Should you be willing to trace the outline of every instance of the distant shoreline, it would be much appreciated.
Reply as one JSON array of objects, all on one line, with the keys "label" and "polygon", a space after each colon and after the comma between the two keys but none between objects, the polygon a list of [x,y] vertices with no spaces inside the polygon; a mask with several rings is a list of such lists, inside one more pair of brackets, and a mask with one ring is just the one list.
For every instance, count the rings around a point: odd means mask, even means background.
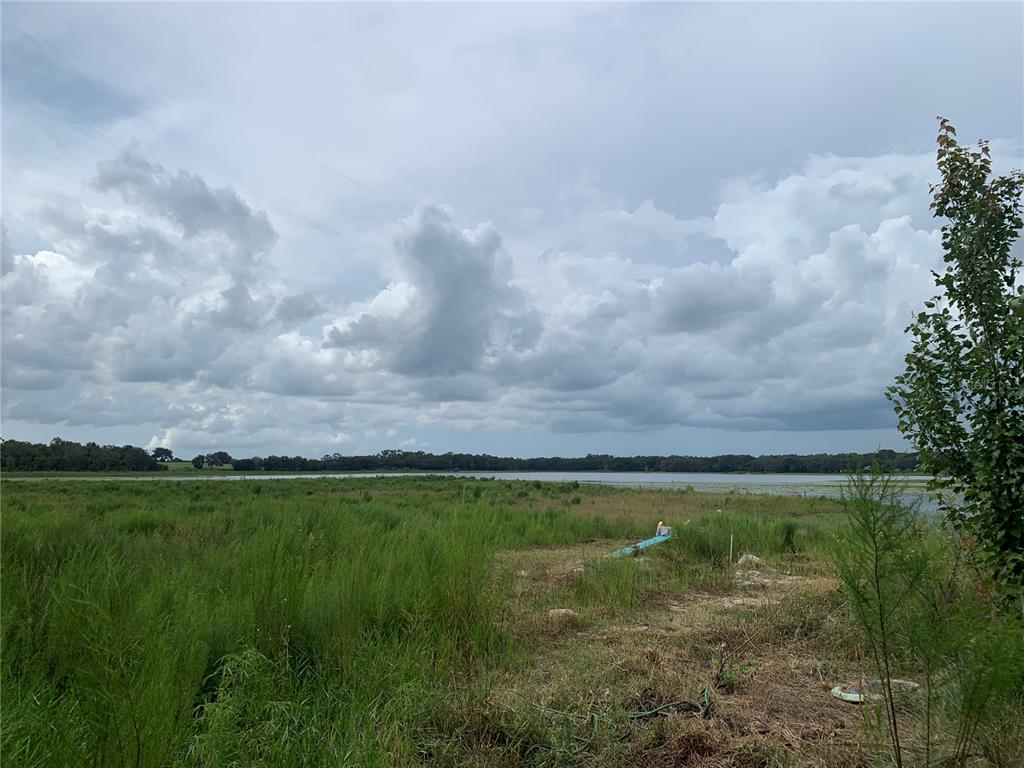
[{"label": "distant shoreline", "polygon": [[[398,476],[472,477],[482,479],[494,476],[498,479],[529,480],[531,475],[622,475],[639,477],[657,475],[728,477],[748,476],[752,478],[782,476],[801,476],[846,478],[850,473],[836,472],[783,471],[682,471],[660,470],[641,471],[615,470],[489,470],[464,469],[438,470],[386,469],[376,470],[241,470],[223,469],[182,470],[164,471],[54,471],[50,470],[32,471],[0,471],[0,480],[39,479],[120,479],[124,478],[154,480],[217,479],[229,479],[241,477],[291,477],[328,478]],[[933,476],[918,472],[897,472],[890,473],[902,479],[924,482],[931,480]]]}]

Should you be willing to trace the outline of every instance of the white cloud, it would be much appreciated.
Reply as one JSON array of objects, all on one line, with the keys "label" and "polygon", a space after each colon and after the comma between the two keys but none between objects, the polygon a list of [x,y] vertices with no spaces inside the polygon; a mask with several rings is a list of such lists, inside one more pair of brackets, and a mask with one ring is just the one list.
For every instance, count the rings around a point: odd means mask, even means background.
[{"label": "white cloud", "polygon": [[[244,444],[271,439],[287,412],[290,426],[324,446],[344,443],[355,428],[382,433],[404,423],[571,431],[639,430],[676,424],[754,429],[875,426],[887,418],[882,394],[906,345],[901,330],[913,306],[929,293],[939,251],[937,231],[916,227],[911,214],[930,173],[926,157],[893,155],[875,159],[810,158],[803,170],[773,182],[738,180],[726,186],[713,216],[684,221],[647,203],[628,214],[595,192],[584,211],[561,202],[543,215],[561,230],[590,232],[594,221],[623,222],[687,244],[690,262],[676,267],[645,261],[625,238],[591,252],[586,238],[537,260],[511,253],[492,224],[461,228],[452,209],[424,203],[395,227],[391,282],[373,296],[341,307],[328,297],[291,293],[266,258],[276,238],[268,218],[226,187],[215,191],[194,173],[170,173],[131,149],[100,165],[100,188],[123,196],[114,207],[40,212],[40,230],[49,233],[55,248],[14,256],[4,282],[5,413],[8,419],[101,424],[158,423],[160,441],[200,442],[204,434]],[[326,312],[338,318],[321,329],[301,325]]]},{"label": "white cloud", "polygon": [[352,350],[372,350],[386,369],[407,376],[450,376],[478,370],[484,358],[507,346],[515,349],[529,344],[539,331],[537,314],[526,309],[523,293],[510,283],[510,266],[497,231],[487,223],[470,230],[457,227],[451,210],[432,204],[423,204],[401,224],[395,243],[403,281],[389,285],[367,305],[353,307],[353,312],[326,330],[325,347]]}]

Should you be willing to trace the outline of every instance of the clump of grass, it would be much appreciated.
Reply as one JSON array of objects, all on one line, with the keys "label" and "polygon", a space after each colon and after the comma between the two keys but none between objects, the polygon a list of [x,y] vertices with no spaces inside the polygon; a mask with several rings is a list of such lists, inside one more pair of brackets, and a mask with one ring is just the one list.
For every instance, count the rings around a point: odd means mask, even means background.
[{"label": "clump of grass", "polygon": [[727,563],[731,539],[735,562],[743,553],[750,553],[766,559],[805,553],[823,554],[829,550],[830,542],[842,524],[838,517],[826,516],[806,520],[748,513],[722,512],[696,516],[677,526],[670,546],[680,557],[685,556],[706,563]]},{"label": "clump of grass", "polygon": [[644,561],[637,562],[636,558],[627,557],[618,559],[604,558],[587,565],[573,586],[573,594],[576,604],[587,608],[599,607],[609,610],[619,611],[632,609],[642,603],[656,586],[657,582],[649,569],[644,567]]},{"label": "clump of grass", "polygon": [[731,587],[733,574],[729,560],[730,548],[733,553],[733,565],[745,553],[753,554],[779,566],[800,571],[827,568],[827,555],[832,551],[832,542],[842,526],[842,520],[836,515],[796,518],[772,513],[716,511],[693,516],[674,524],[675,533],[671,540],[651,551],[654,555],[671,563],[679,587],[718,591]]}]

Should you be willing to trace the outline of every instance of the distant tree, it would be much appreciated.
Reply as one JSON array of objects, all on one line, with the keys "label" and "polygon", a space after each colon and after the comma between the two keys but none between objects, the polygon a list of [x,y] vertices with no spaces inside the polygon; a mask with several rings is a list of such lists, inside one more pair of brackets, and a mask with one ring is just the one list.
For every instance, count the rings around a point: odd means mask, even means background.
[{"label": "distant tree", "polygon": [[232,462],[232,457],[227,452],[219,451],[206,455],[206,462],[212,466],[219,467]]},{"label": "distant tree", "polygon": [[978,539],[995,574],[1008,586],[1024,587],[1024,317],[1024,289],[1019,278],[1021,261],[1011,249],[1022,229],[1021,206],[1024,176],[1020,170],[992,179],[990,153],[986,141],[971,149],[957,143],[953,126],[940,117],[937,162],[942,181],[932,188],[934,214],[949,221],[941,229],[946,269],[934,279],[939,291],[906,330],[913,336],[913,349],[906,357],[906,369],[887,392],[899,418],[899,428],[920,450],[923,468],[935,475],[935,486],[953,491],[942,504],[948,516]]},{"label": "distant tree", "polygon": [[[255,470],[334,471],[397,469],[442,471],[565,471],[768,472],[849,472],[860,466],[893,461],[895,468],[909,472],[917,467],[917,454],[881,451],[873,454],[846,454],[802,456],[762,456],[757,458],[747,455],[700,456],[643,456],[621,457],[591,454],[584,457],[500,457],[484,454],[406,452],[394,450],[372,455],[346,456],[336,453],[317,459],[271,455],[237,460],[225,452],[198,455],[190,461],[195,467],[232,465],[235,469],[249,471]],[[47,445],[0,439],[0,469],[23,471],[60,470],[93,471],[121,469],[167,470],[167,465],[141,449],[130,446],[100,446],[93,442],[82,445],[58,439]]]},{"label": "distant tree", "polygon": [[157,447],[153,449],[152,454],[153,458],[161,462],[173,461],[174,459],[172,450],[164,447]]},{"label": "distant tree", "polygon": [[93,442],[84,445],[57,437],[48,444],[36,444],[12,440],[0,441],[0,466],[6,470],[31,471],[150,471],[167,470],[142,448],[131,446],[100,446]]}]

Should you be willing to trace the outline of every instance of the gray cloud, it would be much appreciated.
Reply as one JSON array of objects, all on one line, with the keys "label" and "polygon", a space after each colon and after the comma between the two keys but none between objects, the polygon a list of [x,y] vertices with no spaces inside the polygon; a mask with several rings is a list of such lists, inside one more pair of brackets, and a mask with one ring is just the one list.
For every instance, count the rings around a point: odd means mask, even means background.
[{"label": "gray cloud", "polygon": [[716,262],[695,264],[671,272],[657,291],[655,300],[660,328],[666,332],[696,332],[720,327],[743,315],[756,314],[772,302],[772,287],[770,275],[766,273],[744,274],[730,265],[724,267]]},{"label": "gray cloud", "polygon": [[276,319],[286,328],[292,328],[321,315],[327,310],[312,292],[305,291],[280,298],[274,310]]},{"label": "gray cloud", "polygon": [[[241,15],[217,7],[14,4],[4,9],[3,272],[3,416],[7,433],[162,442],[184,450],[302,451],[379,449],[412,439],[432,447],[534,453],[598,450],[674,451],[874,448],[894,423],[881,392],[900,366],[910,314],[930,292],[940,244],[927,204],[934,165],[931,119],[939,103],[964,135],[1008,138],[992,145],[1000,167],[1019,163],[1022,105],[1020,6],[858,4],[820,7],[506,5],[485,11],[465,5],[374,10],[355,5],[247,6]],[[932,61],[924,49],[946,51],[947,76],[934,79]],[[864,59],[863,39],[881,34],[877,55]],[[273,41],[260,58],[247,55],[255,38]],[[829,430],[827,437],[791,437],[801,430]]]},{"label": "gray cloud", "polygon": [[166,217],[180,226],[188,239],[205,233],[222,232],[237,252],[236,258],[243,264],[267,254],[278,237],[264,211],[253,211],[230,186],[212,190],[202,178],[186,171],[172,175],[161,166],[143,159],[136,146],[124,148],[114,159],[100,162],[94,184],[101,191],[118,191],[127,201],[139,203],[150,212]]},{"label": "gray cloud", "polygon": [[[183,409],[138,408],[136,419],[209,432],[235,429],[245,414],[212,403],[250,404],[268,395],[298,399],[317,413],[326,401],[335,409],[360,408],[384,423],[518,425],[568,432],[642,430],[680,424],[741,429],[805,429],[821,423],[835,429],[886,424],[887,410],[880,395],[905,346],[900,329],[914,301],[928,291],[938,252],[938,233],[914,227],[911,215],[884,218],[907,193],[908,174],[924,189],[928,167],[917,155],[869,159],[812,158],[803,170],[772,183],[740,181],[728,186],[714,215],[686,228],[692,262],[673,268],[581,246],[517,262],[492,224],[461,228],[449,208],[423,203],[393,230],[393,279],[371,298],[333,310],[310,292],[291,293],[264,260],[275,236],[265,214],[253,211],[230,187],[214,192],[199,175],[168,172],[132,150],[101,166],[98,187],[122,194],[129,207],[45,209],[42,219],[56,249],[12,256],[4,284],[5,412],[9,418],[63,419],[67,423],[111,424],[115,409],[97,393],[116,391],[122,420],[131,420],[131,386],[143,386],[151,400],[162,388],[188,405]],[[300,325],[328,312],[336,317],[317,338],[298,330]],[[43,391],[63,392],[76,385],[92,396],[43,403]],[[600,206],[616,204],[596,195],[588,200],[590,216],[607,220]],[[659,232],[671,216],[648,214],[640,219]],[[704,242],[715,257],[701,261]],[[752,230],[750,219],[772,221]]]},{"label": "gray cloud", "polygon": [[389,286],[366,307],[327,330],[326,348],[375,349],[390,370],[408,376],[452,375],[477,370],[495,346],[519,348],[529,344],[539,332],[537,312],[527,309],[523,292],[509,282],[508,266],[499,234],[487,223],[470,230],[458,228],[449,209],[425,203],[402,222],[395,240],[403,281]]},{"label": "gray cloud", "polygon": [[289,330],[322,310],[309,294],[284,294],[264,256],[277,238],[264,211],[254,211],[230,188],[212,190],[201,177],[185,172],[172,174],[128,148],[111,161],[101,162],[96,184],[100,190],[117,192],[134,209],[69,206],[61,210],[49,203],[40,210],[40,232],[51,237],[55,249],[29,254],[10,254],[3,285],[5,387],[16,388],[59,388],[70,376],[82,382],[161,382],[206,381],[224,387],[244,385],[260,348],[259,337]]}]

